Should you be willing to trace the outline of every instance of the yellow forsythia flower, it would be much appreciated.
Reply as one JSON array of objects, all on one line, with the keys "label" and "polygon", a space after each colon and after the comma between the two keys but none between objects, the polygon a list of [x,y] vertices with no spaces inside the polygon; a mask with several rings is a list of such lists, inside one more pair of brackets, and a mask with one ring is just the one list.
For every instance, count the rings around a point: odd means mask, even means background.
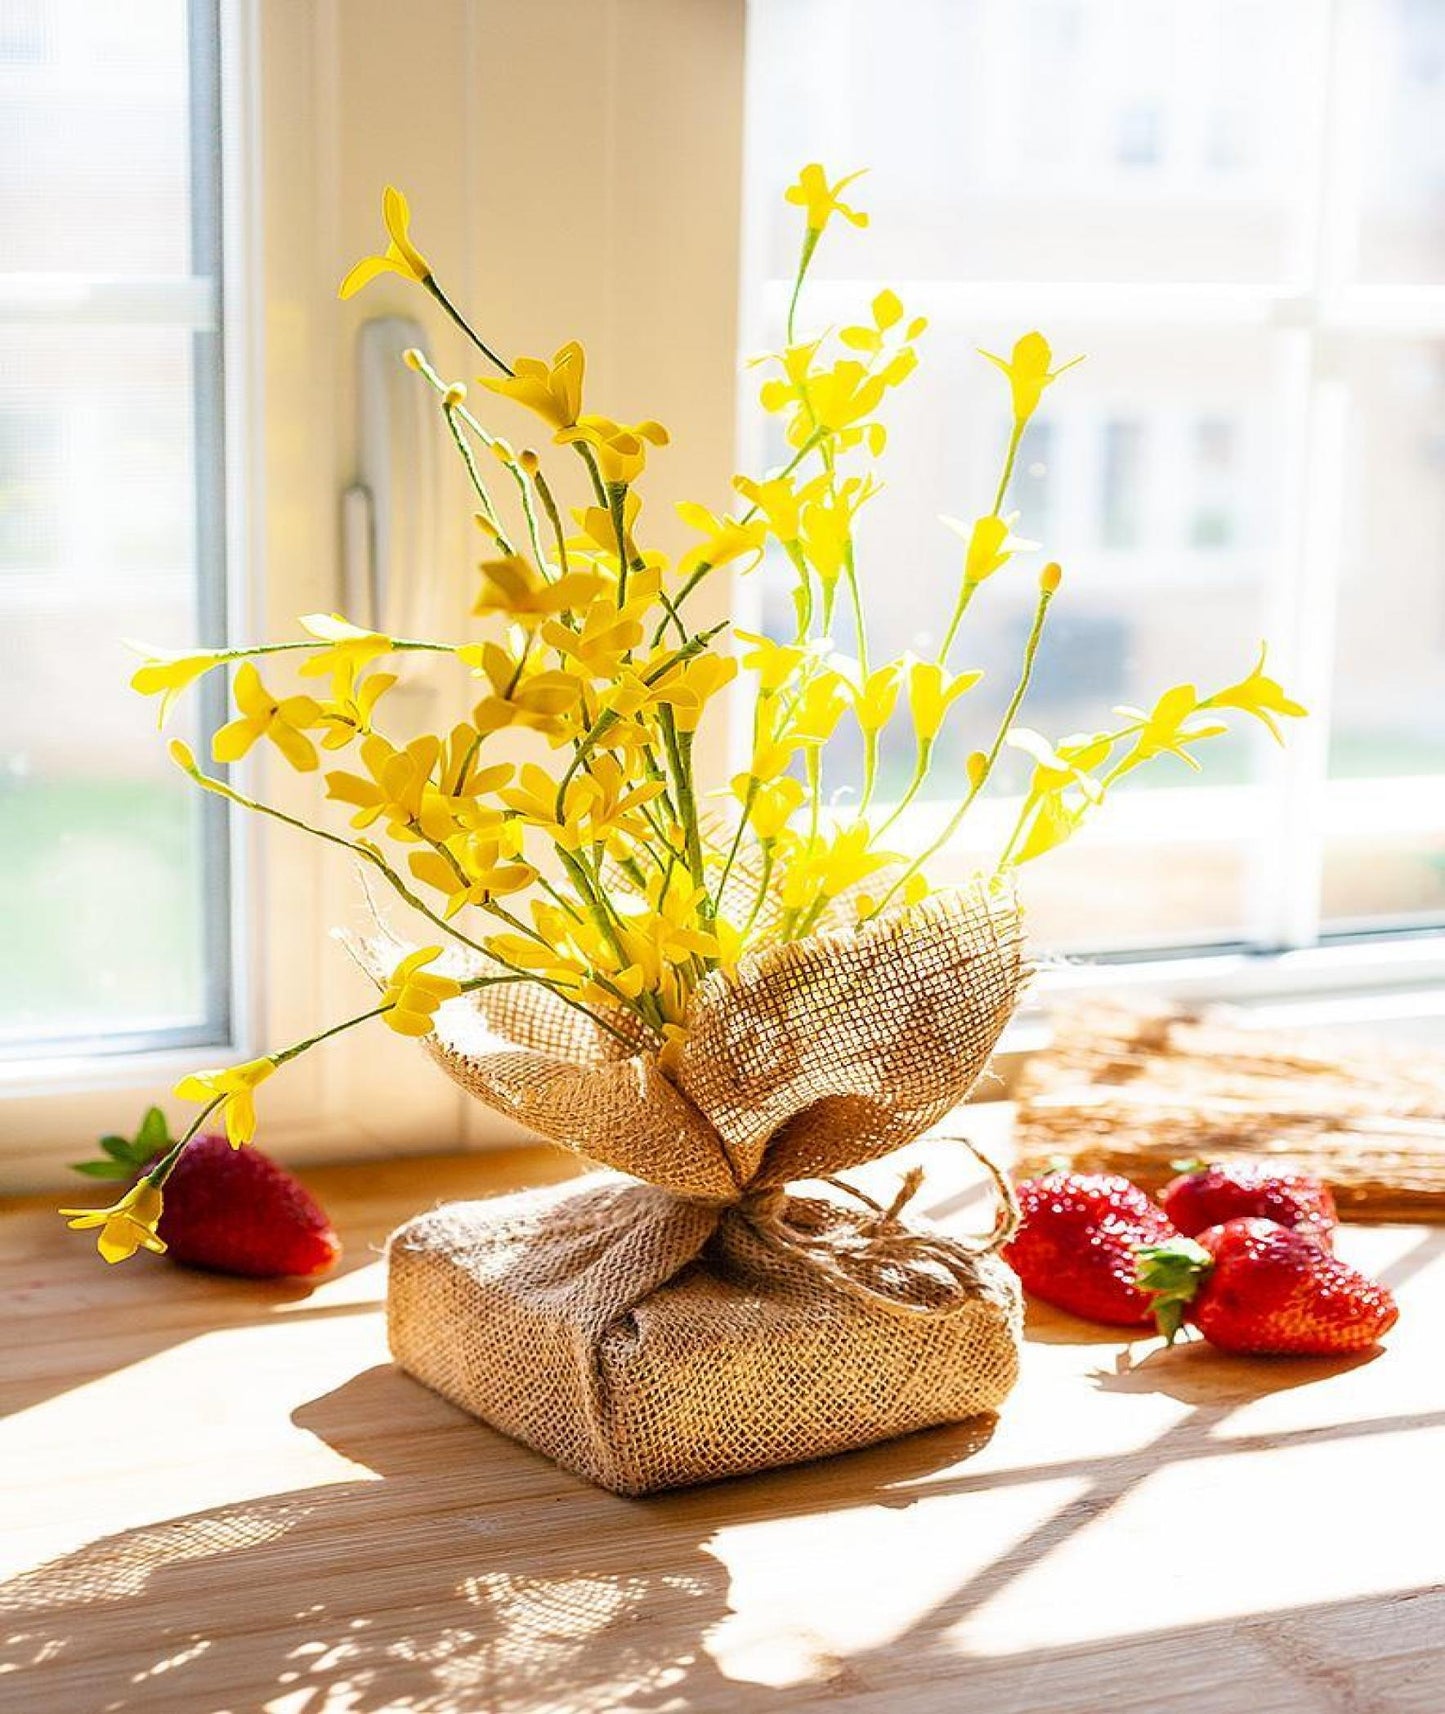
[{"label": "yellow forsythia flower", "polygon": [[685,733],[697,732],[706,704],[734,679],[738,670],[737,661],[731,657],[704,653],[692,659],[666,678],[659,688],[659,699],[673,708],[677,731]]},{"label": "yellow forsythia flower", "polygon": [[816,477],[799,490],[791,476],[781,475],[761,482],[744,476],[735,477],[733,487],[762,514],[776,538],[785,546],[796,542],[800,533],[800,512],[802,506],[819,495],[826,487],[826,477]]},{"label": "yellow forsythia flower", "polygon": [[433,1029],[433,1015],[443,1002],[461,993],[461,984],[451,977],[428,971],[424,968],[441,955],[441,947],[420,948],[403,958],[394,969],[381,997],[384,1021],[392,1029],[406,1036],[424,1036]]},{"label": "yellow forsythia flower", "polygon": [[163,726],[176,699],[191,684],[220,663],[226,657],[222,651],[176,652],[159,650],[146,645],[131,644],[148,658],[130,679],[131,688],[143,695],[162,694],[157,723]]},{"label": "yellow forsythia flower", "polygon": [[253,1141],[257,1125],[254,1097],[255,1089],[275,1072],[278,1062],[266,1056],[233,1067],[190,1074],[176,1084],[172,1092],[177,1098],[205,1103],[221,1098],[221,1114],[232,1148],[239,1148]]},{"label": "yellow forsythia flower", "polygon": [[256,668],[248,661],[237,670],[232,693],[241,715],[218,730],[212,741],[213,758],[225,764],[240,760],[262,736],[274,743],[291,766],[299,771],[311,771],[317,767],[316,749],[301,729],[319,723],[321,707],[308,695],[277,699],[265,686]]},{"label": "yellow forsythia flower", "polygon": [[500,395],[511,398],[536,413],[556,431],[568,430],[576,425],[580,414],[586,354],[579,342],[571,341],[556,352],[550,366],[540,359],[520,357],[515,360],[513,375],[500,378],[481,377],[481,385]]},{"label": "yellow forsythia flower", "polygon": [[761,782],[749,774],[738,774],[731,781],[732,792],[740,803],[746,804],[750,791],[753,803],[747,813],[747,822],[760,842],[766,843],[775,840],[785,831],[788,823],[803,801],[805,787],[795,776],[786,775],[769,782]]},{"label": "yellow forsythia flower", "polygon": [[964,576],[966,584],[978,585],[1004,566],[1016,552],[1035,550],[1040,544],[1013,536],[1012,527],[1018,516],[1016,512],[1004,517],[994,514],[978,518],[970,525],[958,519],[946,516],[941,520],[967,543]]},{"label": "yellow forsythia flower", "polygon": [[866,735],[876,734],[889,722],[895,709],[901,688],[901,665],[895,662],[878,667],[858,682],[850,684],[854,716],[861,731]]},{"label": "yellow forsythia flower", "polygon": [[645,467],[648,445],[660,447],[669,444],[670,436],[662,424],[650,419],[628,426],[602,416],[582,416],[576,423],[555,436],[556,441],[563,444],[585,443],[592,448],[604,483],[611,487],[629,484],[637,479]]},{"label": "yellow forsythia flower", "polygon": [[769,524],[763,519],[742,522],[725,515],[721,518],[699,503],[685,501],[676,503],[676,512],[685,523],[702,534],[704,539],[688,551],[678,563],[678,576],[689,577],[701,567],[719,567],[751,555],[751,563],[743,567],[743,571],[751,570],[762,554]]},{"label": "yellow forsythia flower", "polygon": [[1252,715],[1267,727],[1277,742],[1283,744],[1283,737],[1273,717],[1278,715],[1290,718],[1304,717],[1308,712],[1304,706],[1287,696],[1280,683],[1264,674],[1267,646],[1262,642],[1259,655],[1254,667],[1245,679],[1211,696],[1198,706],[1205,708],[1235,708]]},{"label": "yellow forsythia flower", "polygon": [[527,558],[516,553],[480,564],[482,587],[472,611],[478,618],[499,614],[531,629],[547,617],[577,608],[585,608],[601,589],[602,579],[594,573],[572,571],[549,582]]},{"label": "yellow forsythia flower", "polygon": [[1037,409],[1044,389],[1066,371],[1084,360],[1081,355],[1056,369],[1051,369],[1052,353],[1048,342],[1041,333],[1034,331],[1019,337],[1008,360],[983,350],[979,353],[996,365],[1009,381],[1015,422],[1021,424],[1027,421]]},{"label": "yellow forsythia flower", "polygon": [[1196,688],[1193,684],[1184,683],[1170,688],[1161,695],[1147,716],[1137,709],[1127,708],[1117,710],[1143,722],[1133,748],[1126,760],[1132,766],[1166,752],[1176,755],[1197,772],[1201,764],[1187,751],[1186,744],[1224,733],[1227,729],[1222,722],[1195,719],[1199,706]]},{"label": "yellow forsythia flower", "polygon": [[392,651],[394,646],[390,636],[353,625],[338,614],[313,613],[302,617],[300,623],[305,630],[328,646],[307,657],[298,670],[304,676],[323,676],[346,664],[358,673],[377,658]]},{"label": "yellow forsythia flower", "polygon": [[347,273],[338,290],[339,297],[347,299],[383,272],[391,272],[423,284],[431,277],[431,266],[409,240],[410,212],[406,197],[396,187],[386,186],[383,197],[383,217],[389,241],[385,254],[365,257]]},{"label": "yellow forsythia flower", "polygon": [[810,163],[802,168],[798,181],[785,192],[785,201],[805,209],[808,230],[816,235],[823,231],[834,214],[840,215],[857,228],[867,227],[869,218],[867,213],[856,210],[841,201],[841,193],[851,184],[864,175],[865,169],[846,176],[830,186],[821,163]]},{"label": "yellow forsythia flower", "polygon": [[166,1251],[166,1243],[158,1236],[157,1228],[162,1212],[162,1191],[148,1179],[143,1177],[118,1203],[103,1209],[60,1209],[59,1213],[67,1218],[71,1229],[100,1228],[96,1246],[106,1263],[113,1264],[129,1258],[141,1247],[159,1253]]},{"label": "yellow forsythia flower", "polygon": [[953,677],[948,676],[942,666],[933,662],[913,661],[908,668],[908,689],[910,708],[916,733],[920,743],[931,743],[937,736],[949,707],[981,679],[982,671],[968,671]]},{"label": "yellow forsythia flower", "polygon": [[768,695],[774,693],[790,680],[808,658],[809,650],[805,645],[779,643],[768,637],[734,628],[733,635],[738,641],[752,646],[742,657],[742,666],[759,674],[761,694]]},{"label": "yellow forsythia flower", "polygon": [[510,826],[498,832],[466,832],[446,839],[442,850],[428,850],[410,853],[407,861],[416,880],[446,895],[445,918],[452,918],[465,904],[484,905],[493,899],[527,888],[536,878],[536,870],[528,864],[505,862],[513,842]]}]

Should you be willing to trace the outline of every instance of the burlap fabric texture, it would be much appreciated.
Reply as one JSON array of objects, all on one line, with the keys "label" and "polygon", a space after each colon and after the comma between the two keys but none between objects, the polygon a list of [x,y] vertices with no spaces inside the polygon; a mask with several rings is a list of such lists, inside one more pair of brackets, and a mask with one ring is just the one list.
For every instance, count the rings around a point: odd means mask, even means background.
[{"label": "burlap fabric texture", "polygon": [[[1016,1279],[995,1254],[1009,1223],[973,1243],[899,1219],[916,1174],[889,1209],[831,1182],[836,1173],[889,1153],[940,1123],[982,1073],[1025,981],[1018,910],[1006,891],[982,882],[848,931],[765,948],[705,980],[693,998],[682,1056],[665,1077],[651,1051],[633,1052],[539,988],[501,988],[443,1007],[431,1051],[451,1077],[479,1099],[611,1170],[518,1196],[445,1206],[403,1225],[389,1243],[388,1333],[395,1360],[416,1378],[500,1430],[606,1489],[634,1495],[811,1459],[996,1409],[1015,1381],[1021,1316]],[[801,1179],[828,1181],[803,1195],[786,1189]]]}]

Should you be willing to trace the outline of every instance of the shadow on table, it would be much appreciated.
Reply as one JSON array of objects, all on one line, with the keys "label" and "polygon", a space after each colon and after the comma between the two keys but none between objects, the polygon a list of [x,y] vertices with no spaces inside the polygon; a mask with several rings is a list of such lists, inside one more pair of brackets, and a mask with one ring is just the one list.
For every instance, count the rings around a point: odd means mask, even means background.
[{"label": "shadow on table", "polygon": [[[607,1711],[757,1714],[830,1700],[868,1714],[955,1705],[966,1675],[968,1707],[1091,1714],[1116,1703],[1121,1685],[1170,1682],[1170,1693],[1210,1692],[1251,1675],[1295,1687],[1280,1708],[1356,1707],[1380,1714],[1445,1707],[1426,1689],[1445,1606],[1441,1591],[1417,1590],[1131,1636],[1121,1607],[1122,1636],[998,1656],[973,1657],[957,1629],[1080,1530],[1092,1526],[1164,1460],[1222,1456],[1235,1448],[1210,1436],[1233,1406],[1217,1399],[1136,1452],[1028,1468],[970,1468],[994,1428],[988,1420],[937,1430],[826,1462],[637,1501],[598,1492],[479,1425],[389,1367],[376,1367],[297,1411],[295,1421],[358,1466],[357,1479],[198,1513],[104,1539],[0,1588],[0,1709],[6,1714],[221,1714],[266,1709],[272,1714],[603,1714]],[[1065,1476],[1084,1477],[1084,1488],[937,1600],[899,1637],[796,1665],[785,1689],[725,1676],[708,1645],[732,1609],[728,1573],[711,1549],[720,1531],[756,1521],[875,1505],[894,1507]],[[1301,1431],[1305,1440],[1375,1431],[1379,1423],[1344,1423]],[[1393,1428],[1427,1426],[1424,1418],[1393,1419]],[[858,1573],[888,1577],[885,1564]]]},{"label": "shadow on table", "polygon": [[33,1275],[10,1282],[0,1301],[0,1321],[6,1326],[6,1372],[0,1378],[0,1419],[44,1403],[48,1399],[150,1359],[203,1334],[271,1324],[279,1314],[319,1319],[376,1310],[381,1296],[327,1302],[325,1288],[379,1261],[379,1245],[350,1245],[337,1266],[317,1282],[236,1278],[171,1263],[168,1259],[142,1255],[124,1265],[128,1272],[107,1268],[90,1252],[95,1274],[75,1291],[73,1274],[65,1281],[74,1298],[86,1294],[75,1310],[87,1336],[70,1344],[63,1367],[48,1359],[55,1323],[56,1272],[43,1259],[34,1265]]},{"label": "shadow on table", "polygon": [[738,1706],[748,1687],[722,1678],[704,1644],[708,1632],[730,1613],[727,1573],[707,1545],[724,1524],[864,1504],[911,1505],[912,1483],[958,1465],[990,1439],[992,1419],[944,1428],[831,1461],[824,1485],[814,1472],[788,1470],[638,1502],[598,1492],[477,1424],[390,1367],[376,1367],[298,1411],[294,1420],[370,1473],[364,1478],[195,1514],[99,1541],[0,1588],[0,1709],[95,1714],[103,1710],[309,1708],[316,1702],[355,1714],[386,1710],[503,1714],[507,1709],[592,1710]]}]

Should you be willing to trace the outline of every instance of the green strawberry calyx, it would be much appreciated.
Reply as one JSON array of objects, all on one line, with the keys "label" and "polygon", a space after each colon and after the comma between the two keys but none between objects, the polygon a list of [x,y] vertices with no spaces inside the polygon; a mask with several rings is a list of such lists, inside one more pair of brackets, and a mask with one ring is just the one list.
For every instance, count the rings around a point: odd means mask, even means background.
[{"label": "green strawberry calyx", "polygon": [[134,1177],[171,1146],[170,1127],[161,1109],[152,1105],[144,1114],[134,1139],[112,1134],[99,1138],[99,1146],[103,1153],[101,1158],[72,1164],[72,1169],[86,1176],[99,1179],[126,1180]]},{"label": "green strawberry calyx", "polygon": [[1182,1326],[1186,1306],[1192,1301],[1204,1279],[1214,1266],[1214,1260],[1209,1251],[1192,1239],[1180,1236],[1157,1245],[1142,1246],[1137,1253],[1137,1285],[1152,1295],[1156,1324],[1170,1345],[1174,1343]]}]

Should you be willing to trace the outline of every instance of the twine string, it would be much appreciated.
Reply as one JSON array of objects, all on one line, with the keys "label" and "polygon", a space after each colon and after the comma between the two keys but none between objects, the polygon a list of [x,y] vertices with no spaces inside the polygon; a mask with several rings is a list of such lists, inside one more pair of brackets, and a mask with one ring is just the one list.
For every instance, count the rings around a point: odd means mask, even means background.
[{"label": "twine string", "polygon": [[[1012,1185],[1000,1167],[965,1137],[937,1139],[963,1144],[985,1169],[996,1193],[995,1218],[988,1234],[968,1238],[905,1226],[900,1216],[924,1184],[924,1171],[919,1165],[909,1169],[887,1207],[841,1177],[823,1177],[819,1181],[851,1198],[865,1213],[828,1204],[840,1220],[813,1233],[788,1219],[793,1199],[784,1187],[769,1187],[743,1196],[734,1208],[764,1242],[789,1256],[804,1260],[834,1285],[871,1306],[905,1317],[933,1319],[958,1313],[978,1298],[978,1260],[999,1250],[1016,1232],[1020,1213]],[[889,1275],[900,1273],[926,1279],[945,1294],[935,1302],[910,1301],[885,1288]]]}]

